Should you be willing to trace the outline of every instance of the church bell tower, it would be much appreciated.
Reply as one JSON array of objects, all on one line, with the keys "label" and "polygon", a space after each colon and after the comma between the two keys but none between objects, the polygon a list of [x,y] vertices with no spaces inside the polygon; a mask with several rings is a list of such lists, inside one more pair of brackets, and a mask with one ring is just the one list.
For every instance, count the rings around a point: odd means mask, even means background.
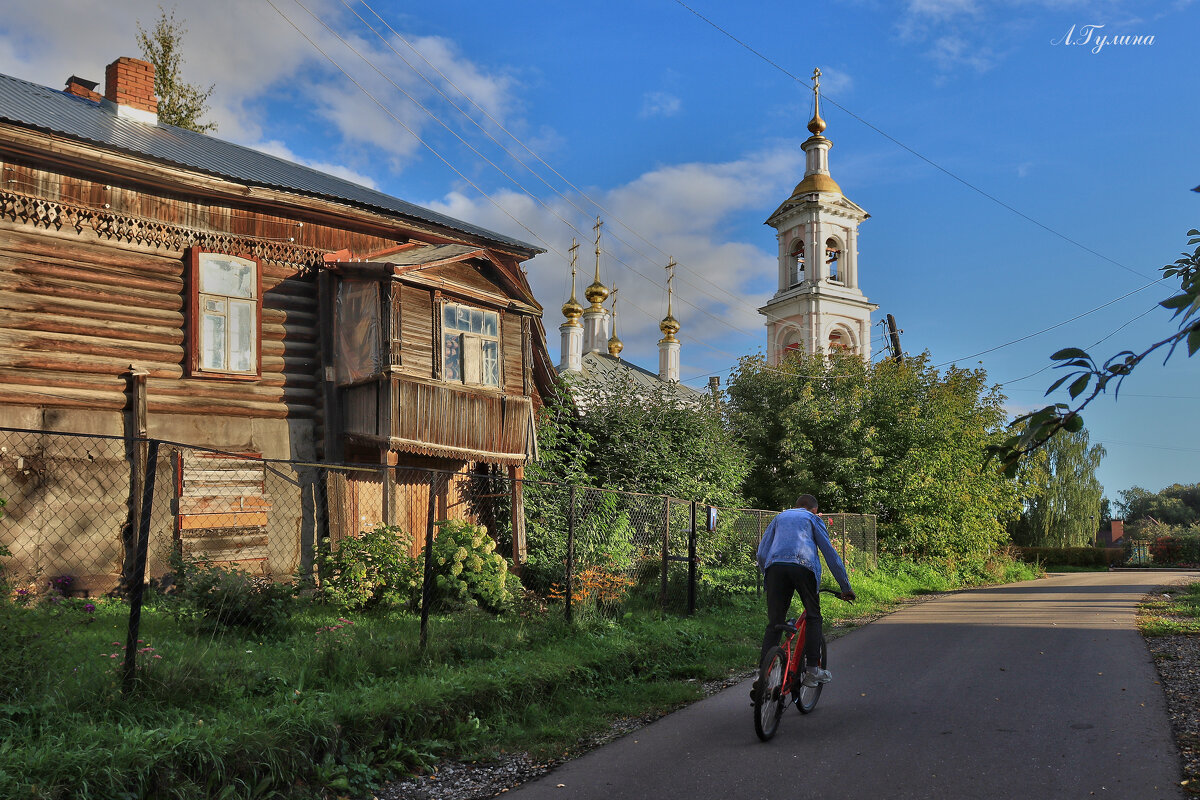
[{"label": "church bell tower", "polygon": [[829,173],[828,153],[833,143],[823,135],[827,125],[820,115],[820,69],[813,74],[814,112],[807,128],[812,135],[801,145],[806,157],[805,175],[792,193],[765,223],[777,230],[778,254],[778,291],[759,312],[766,317],[768,360],[777,365],[790,350],[809,354],[845,349],[869,360],[871,353],[871,312],[879,307],[870,303],[859,287],[857,238],[859,224],[870,215],[844,195]]}]

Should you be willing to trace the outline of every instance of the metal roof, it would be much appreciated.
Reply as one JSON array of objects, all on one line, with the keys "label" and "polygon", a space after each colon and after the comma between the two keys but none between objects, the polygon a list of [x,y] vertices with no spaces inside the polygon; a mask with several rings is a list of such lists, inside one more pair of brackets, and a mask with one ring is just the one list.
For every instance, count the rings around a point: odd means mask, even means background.
[{"label": "metal roof", "polygon": [[0,120],[203,172],[239,182],[349,203],[376,211],[415,219],[534,253],[541,252],[540,248],[407,202],[361,185],[270,155],[206,135],[161,123],[153,125],[123,118],[95,102],[0,73]]},{"label": "metal roof", "polygon": [[583,353],[581,360],[581,371],[560,371],[560,376],[564,378],[572,388],[585,391],[594,390],[603,391],[612,387],[625,387],[634,391],[653,392],[662,391],[678,400],[695,403],[706,394],[681,383],[664,381],[656,374],[635,364],[602,352]]}]

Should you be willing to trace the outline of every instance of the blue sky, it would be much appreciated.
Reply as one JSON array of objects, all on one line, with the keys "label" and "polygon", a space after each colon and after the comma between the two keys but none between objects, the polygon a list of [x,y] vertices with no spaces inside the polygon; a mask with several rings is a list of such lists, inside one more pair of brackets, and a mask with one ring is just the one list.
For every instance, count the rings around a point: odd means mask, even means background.
[{"label": "blue sky", "polygon": [[[654,370],[667,255],[680,261],[674,312],[682,324],[684,381],[699,387],[766,342],[758,307],[775,291],[775,241],[764,221],[801,178],[812,92],[801,80],[822,68],[832,174],[848,196],[873,215],[860,229],[860,285],[903,328],[902,345],[910,352],[930,351],[935,362],[985,368],[1004,388],[1014,413],[1037,406],[1054,375],[1047,355],[1070,344],[1104,355],[1149,344],[1175,330],[1165,310],[1151,310],[1172,288],[1150,285],[1200,224],[1199,103],[1193,45],[1200,30],[1200,6],[1188,1],[956,0],[688,3],[729,37],[674,0],[491,3],[448,0],[419,7],[390,1],[294,0],[215,0],[174,7],[187,28],[185,78],[216,87],[211,101],[220,136],[346,176],[404,198],[524,239],[549,251],[526,265],[557,357],[559,311],[569,285],[564,255],[573,235],[581,239],[582,286],[590,281],[592,219],[605,218],[601,277],[620,288],[619,329],[629,359]],[[1098,399],[1086,414],[1089,430],[1109,450],[1099,474],[1109,496],[1136,484],[1150,489],[1200,481],[1200,360],[1177,355],[1166,367],[1147,362],[1129,380],[1119,400]],[[154,22],[157,0],[0,0],[0,72],[59,87],[71,73],[102,80],[104,64],[121,55],[136,55],[135,21]],[[1112,44],[1115,36],[1154,37],[1151,44]]]}]

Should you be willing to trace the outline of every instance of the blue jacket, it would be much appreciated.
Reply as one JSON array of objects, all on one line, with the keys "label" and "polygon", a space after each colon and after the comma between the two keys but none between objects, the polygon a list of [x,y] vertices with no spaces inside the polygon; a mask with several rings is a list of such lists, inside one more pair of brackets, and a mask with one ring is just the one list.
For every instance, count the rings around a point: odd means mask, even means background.
[{"label": "blue jacket", "polygon": [[823,555],[842,591],[849,592],[851,588],[845,569],[837,552],[830,541],[824,521],[817,515],[805,509],[793,508],[776,515],[766,530],[757,550],[757,560],[760,570],[764,572],[771,565],[777,563],[798,564],[807,568],[815,574],[819,586],[821,577],[821,564],[818,555],[818,548]]}]

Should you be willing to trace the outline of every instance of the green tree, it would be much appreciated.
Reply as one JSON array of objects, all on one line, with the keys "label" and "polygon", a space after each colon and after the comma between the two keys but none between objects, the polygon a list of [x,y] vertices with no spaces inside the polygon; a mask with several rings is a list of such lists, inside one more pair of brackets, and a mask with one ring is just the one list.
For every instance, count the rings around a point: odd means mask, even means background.
[{"label": "green tree", "polygon": [[1102,499],[1103,488],[1096,477],[1096,470],[1106,453],[1102,445],[1089,445],[1089,433],[1085,429],[1077,432],[1060,434],[1022,463],[1019,473],[1031,490],[1025,501],[1025,510],[1012,527],[1013,541],[1019,545],[1038,547],[1075,547],[1092,545],[1103,519]]},{"label": "green tree", "polygon": [[790,506],[798,494],[809,491],[819,498],[823,510],[878,514],[880,547],[884,550],[926,559],[954,569],[964,561],[978,559],[1008,542],[1006,523],[1018,510],[1017,483],[983,468],[982,455],[1004,426],[1003,395],[986,385],[985,372],[954,369],[942,373],[929,366],[927,353],[899,364],[893,361],[869,364],[853,354],[835,353],[825,356],[794,356],[778,366],[768,366],[760,355],[741,359],[729,385],[731,420],[751,453],[752,465],[746,489],[756,503],[775,508]]},{"label": "green tree", "polygon": [[1116,398],[1123,382],[1143,360],[1162,348],[1167,347],[1166,363],[1180,344],[1186,342],[1189,358],[1200,349],[1200,230],[1190,229],[1188,247],[1194,247],[1192,252],[1182,252],[1180,258],[1160,269],[1164,278],[1179,277],[1181,292],[1159,303],[1165,308],[1173,310],[1172,319],[1180,319],[1176,332],[1138,353],[1129,350],[1121,351],[1101,364],[1085,351],[1075,347],[1064,348],[1051,356],[1056,368],[1072,370],[1048,387],[1047,396],[1066,383],[1071,401],[1084,397],[1076,406],[1060,402],[1019,417],[1010,424],[1012,434],[988,448],[987,459],[997,459],[1006,474],[1015,475],[1022,458],[1040,448],[1061,432],[1073,433],[1083,429],[1082,410],[1111,387]]},{"label": "green tree", "polygon": [[1120,492],[1121,500],[1117,503],[1127,523],[1136,523],[1152,519],[1165,525],[1190,526],[1200,523],[1200,483],[1188,485],[1175,484],[1155,493],[1136,486]]},{"label": "green tree", "polygon": [[682,400],[666,385],[651,387],[634,386],[615,379],[608,384],[574,389],[581,411],[578,420],[579,429],[592,443],[585,469],[597,486],[641,493],[666,495],[724,506],[735,506],[742,503],[741,487],[749,468],[748,456],[727,423],[720,405],[706,394],[697,401]]},{"label": "green tree", "polygon": [[209,111],[208,102],[216,85],[210,85],[207,89],[185,82],[182,77],[183,58],[181,51],[182,40],[187,31],[182,22],[175,19],[173,11],[169,14],[160,7],[160,16],[153,28],[148,31],[137,22],[137,41],[143,57],[155,66],[155,90],[158,100],[158,117],[161,122],[201,133],[215,132],[217,125],[212,122],[204,122],[200,119]]}]

